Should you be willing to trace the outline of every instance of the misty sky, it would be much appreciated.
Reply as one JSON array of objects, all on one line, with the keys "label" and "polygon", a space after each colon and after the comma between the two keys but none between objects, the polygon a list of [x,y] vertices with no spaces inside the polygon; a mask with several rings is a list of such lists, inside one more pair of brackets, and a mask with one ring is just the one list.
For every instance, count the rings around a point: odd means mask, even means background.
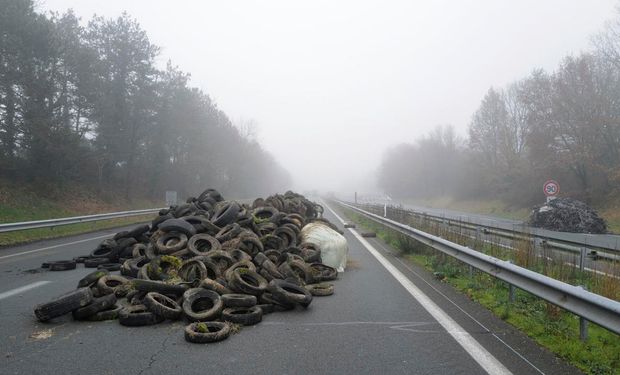
[{"label": "misty sky", "polygon": [[259,141],[290,171],[297,189],[365,190],[385,149],[394,144],[413,141],[438,124],[453,124],[462,135],[481,99],[490,86],[500,87],[525,76],[535,68],[554,69],[566,54],[575,54],[589,49],[590,36],[602,29],[604,22],[615,15],[616,0],[582,0],[372,1],[268,1],[60,0],[40,0],[40,10],[63,11],[70,7],[85,21],[95,13],[109,17],[118,15],[124,10],[137,19],[155,44],[163,47],[159,62],[162,68],[168,59],[192,76],[192,84],[205,90],[235,123],[255,121]]}]

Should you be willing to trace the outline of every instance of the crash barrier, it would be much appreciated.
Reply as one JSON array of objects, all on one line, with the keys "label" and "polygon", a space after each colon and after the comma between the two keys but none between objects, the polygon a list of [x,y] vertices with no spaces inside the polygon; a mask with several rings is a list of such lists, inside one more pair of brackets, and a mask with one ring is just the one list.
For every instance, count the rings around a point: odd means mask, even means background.
[{"label": "crash barrier", "polygon": [[335,202],[361,215],[454,258],[472,267],[504,281],[510,285],[521,289],[575,314],[581,318],[581,335],[583,340],[587,335],[586,320],[597,324],[615,333],[620,335],[620,302],[592,293],[578,286],[573,286],[518,266],[511,263],[482,253],[395,221],[367,211],[350,204],[340,201]]}]

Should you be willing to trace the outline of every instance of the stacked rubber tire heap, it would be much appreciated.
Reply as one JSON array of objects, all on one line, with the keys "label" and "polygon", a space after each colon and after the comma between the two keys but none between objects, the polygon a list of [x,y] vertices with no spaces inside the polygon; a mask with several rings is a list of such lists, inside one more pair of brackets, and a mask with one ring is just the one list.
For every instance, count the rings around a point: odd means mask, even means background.
[{"label": "stacked rubber tire heap", "polygon": [[[117,319],[124,326],[139,326],[156,324],[169,320],[186,320],[185,337],[189,342],[203,343],[223,340],[240,325],[254,325],[261,321],[263,315],[278,311],[293,310],[297,305],[307,309],[315,296],[326,296],[334,293],[334,285],[328,282],[337,279],[337,270],[321,263],[321,249],[300,240],[301,229],[309,222],[321,220],[336,228],[321,217],[324,208],[293,192],[256,199],[251,206],[225,200],[216,190],[208,189],[196,198],[189,198],[185,204],[162,210],[150,225],[142,225],[130,231],[117,233],[112,239],[106,239],[88,256],[75,258],[72,262],[98,269],[79,280],[77,289],[34,308],[37,319],[44,322],[70,312],[75,320],[97,321]],[[64,263],[49,262],[47,266],[71,269]]]}]

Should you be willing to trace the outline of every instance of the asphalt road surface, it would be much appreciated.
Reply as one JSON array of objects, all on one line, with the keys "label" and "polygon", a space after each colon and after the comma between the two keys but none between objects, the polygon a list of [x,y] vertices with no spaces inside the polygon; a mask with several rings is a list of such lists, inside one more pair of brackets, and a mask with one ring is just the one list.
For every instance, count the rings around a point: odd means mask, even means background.
[{"label": "asphalt road surface", "polygon": [[[579,372],[534,343],[524,335],[419,268],[404,263],[376,238],[365,242],[355,230],[344,230],[349,246],[349,267],[335,282],[336,291],[333,296],[315,298],[309,308],[266,315],[260,324],[243,329],[223,342],[203,345],[185,342],[183,335],[184,323],[180,321],[145,327],[124,327],[116,322],[77,322],[66,316],[45,324],[37,322],[33,315],[33,306],[75,288],[78,280],[90,271],[79,265],[77,270],[58,272],[45,271],[38,268],[43,261],[65,259],[88,253],[104,238],[122,229],[109,230],[0,250],[0,374],[247,374],[509,374],[574,374]],[[328,208],[324,215],[341,228],[342,224]]]}]

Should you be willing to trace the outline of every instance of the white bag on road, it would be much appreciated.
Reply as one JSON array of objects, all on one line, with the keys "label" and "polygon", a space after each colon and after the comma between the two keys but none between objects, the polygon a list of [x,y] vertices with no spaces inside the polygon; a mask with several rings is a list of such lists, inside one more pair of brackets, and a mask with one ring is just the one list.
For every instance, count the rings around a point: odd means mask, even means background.
[{"label": "white bag on road", "polygon": [[321,252],[322,263],[331,267],[336,268],[338,272],[344,272],[347,262],[348,246],[345,237],[340,234],[323,223],[316,221],[308,224],[304,226],[301,232],[301,241],[315,245]]}]

